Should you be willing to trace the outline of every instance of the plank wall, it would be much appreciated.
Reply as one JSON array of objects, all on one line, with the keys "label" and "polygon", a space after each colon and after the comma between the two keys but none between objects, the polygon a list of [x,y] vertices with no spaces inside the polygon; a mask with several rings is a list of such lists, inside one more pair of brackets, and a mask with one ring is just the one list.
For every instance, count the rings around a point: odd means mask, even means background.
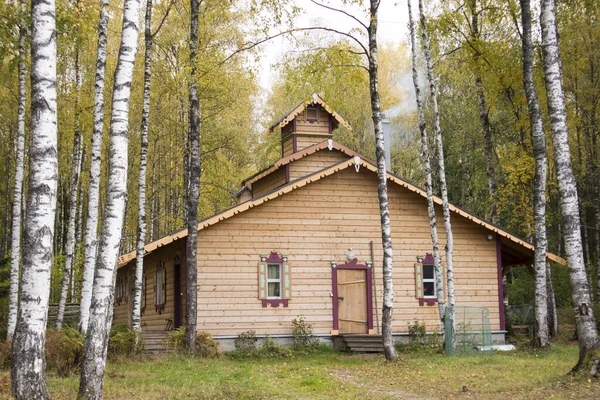
[{"label": "plank wall", "polygon": [[329,129],[329,114],[323,107],[319,105],[318,108],[318,120],[310,122],[306,120],[305,115],[305,111],[299,114],[296,118],[296,133],[321,134],[330,134]]},{"label": "plank wall", "polygon": [[[154,331],[157,330],[164,330],[167,324],[167,319],[174,320],[174,263],[175,257],[178,253],[182,258],[181,273],[182,305],[181,309],[182,323],[185,324],[185,309],[186,305],[185,286],[185,240],[178,240],[155,251],[149,254],[144,257],[144,271],[146,282],[146,307],[141,319],[142,330]],[[160,314],[156,311],[154,303],[154,288],[156,276],[156,266],[161,261],[165,262],[166,276],[166,290],[167,294],[165,308]],[[127,304],[115,305],[114,322],[130,326],[130,319],[132,296],[130,292]],[[129,273],[133,274],[135,266],[135,259],[125,266],[119,269],[117,277],[119,279]],[[130,283],[130,290],[133,285]]]},{"label": "plank wall", "polygon": [[[357,173],[353,168],[349,168],[199,231],[198,245],[198,329],[216,335],[235,335],[248,330],[255,330],[257,334],[292,334],[291,319],[303,314],[319,334],[330,334],[332,327],[332,276],[331,261],[345,262],[348,248],[352,248],[360,263],[370,260],[369,242],[374,241],[375,258],[374,262],[377,297],[374,307],[380,310],[382,305],[382,251],[376,174],[364,169]],[[394,332],[407,332],[407,323],[416,319],[426,322],[429,329],[437,329],[439,325],[437,306],[421,306],[415,297],[414,264],[418,257],[432,251],[426,202],[424,198],[394,184],[389,184],[389,197],[394,253]],[[499,315],[495,240],[487,241],[487,231],[464,218],[453,214],[455,283],[457,304],[483,306],[489,309],[492,329],[499,329]],[[288,254],[292,273],[292,297],[287,308],[263,308],[257,297],[257,265],[261,255],[272,251]],[[445,240],[444,230],[439,228],[440,242]],[[441,219],[442,212],[439,208],[435,210]]]},{"label": "plank wall", "polygon": [[328,151],[330,150],[325,149],[290,163],[290,181],[303,177],[327,167],[342,162],[350,157],[337,150]]},{"label": "plank wall", "polygon": [[253,183],[252,188],[253,197],[255,198],[276,188],[286,183],[285,178],[285,167],[282,167],[277,170]]}]

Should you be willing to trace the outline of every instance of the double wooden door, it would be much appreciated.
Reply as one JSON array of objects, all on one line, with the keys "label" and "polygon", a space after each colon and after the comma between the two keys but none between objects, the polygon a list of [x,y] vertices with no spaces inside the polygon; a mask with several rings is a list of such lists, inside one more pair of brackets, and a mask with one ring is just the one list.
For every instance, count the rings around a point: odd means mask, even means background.
[{"label": "double wooden door", "polygon": [[337,269],[337,292],[338,314],[338,325],[340,334],[357,333],[368,333],[368,317],[367,274],[371,271],[364,269]]}]

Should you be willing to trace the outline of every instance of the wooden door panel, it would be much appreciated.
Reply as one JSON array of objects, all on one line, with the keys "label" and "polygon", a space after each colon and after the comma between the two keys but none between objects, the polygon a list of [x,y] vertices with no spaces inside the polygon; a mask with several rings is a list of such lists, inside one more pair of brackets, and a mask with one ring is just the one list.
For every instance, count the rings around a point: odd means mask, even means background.
[{"label": "wooden door panel", "polygon": [[339,329],[340,333],[368,333],[367,295],[367,271],[363,270],[343,269],[338,269],[337,274],[338,308],[338,313]]}]

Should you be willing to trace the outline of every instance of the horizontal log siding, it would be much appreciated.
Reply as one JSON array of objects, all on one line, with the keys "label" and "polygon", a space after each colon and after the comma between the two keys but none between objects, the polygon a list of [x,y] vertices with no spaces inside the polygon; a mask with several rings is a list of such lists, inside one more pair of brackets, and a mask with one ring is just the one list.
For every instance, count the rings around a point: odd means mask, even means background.
[{"label": "horizontal log siding", "polygon": [[[146,277],[146,306],[141,318],[141,326],[144,331],[164,330],[167,324],[167,319],[173,320],[174,316],[174,262],[176,254],[180,255],[182,260],[181,273],[181,287],[184,294],[182,298],[182,322],[185,323],[185,309],[186,305],[185,292],[185,240],[178,240],[144,257],[144,273]],[[156,266],[161,261],[165,262],[166,278],[166,302],[164,310],[160,315],[155,308],[155,300],[154,287],[156,276]],[[130,325],[130,313],[132,297],[131,283],[128,304],[115,305],[114,323]],[[117,278],[125,277],[129,269],[135,268],[135,259],[126,266],[119,269]]]},{"label": "horizontal log siding", "polygon": [[305,133],[312,134],[329,134],[329,114],[323,107],[319,105],[318,108],[318,121],[307,121],[305,117],[305,112],[300,113],[296,118],[296,133],[305,134]]},{"label": "horizontal log siding", "polygon": [[[349,246],[361,263],[370,259],[369,242],[374,240],[378,306],[382,305],[382,257],[376,175],[363,169],[358,174],[352,169],[347,169],[209,227],[199,232],[198,269],[198,329],[217,335],[234,335],[253,329],[259,334],[292,334],[291,320],[300,314],[305,316],[319,334],[329,334],[332,327],[331,271],[330,262],[344,263]],[[414,265],[417,256],[431,251],[426,199],[395,185],[389,185],[394,257],[395,308],[393,328],[395,332],[407,332],[407,323],[416,319],[426,322],[430,329],[439,329],[437,306],[420,306],[415,296]],[[455,215],[452,220],[455,238],[454,261],[457,304],[482,306],[489,308],[492,329],[499,329],[495,241],[486,240],[487,231],[464,218]],[[288,254],[292,273],[292,297],[287,308],[263,308],[257,297],[257,265],[260,255],[272,251]],[[440,241],[445,242],[444,232],[440,229]],[[442,214],[441,208],[436,208],[438,215]]]},{"label": "horizontal log siding", "polygon": [[286,157],[294,153],[293,144],[293,137],[289,136],[290,137],[286,137],[286,139],[282,144],[283,148],[282,157]]},{"label": "horizontal log siding", "polygon": [[276,188],[286,183],[285,180],[285,168],[283,167],[257,181],[252,184],[252,189],[253,197],[255,198]]},{"label": "horizontal log siding", "polygon": [[336,150],[330,151],[326,149],[317,152],[311,155],[292,162],[290,164],[290,180],[294,180],[313,173],[322,169],[341,162],[349,158],[350,157]]}]

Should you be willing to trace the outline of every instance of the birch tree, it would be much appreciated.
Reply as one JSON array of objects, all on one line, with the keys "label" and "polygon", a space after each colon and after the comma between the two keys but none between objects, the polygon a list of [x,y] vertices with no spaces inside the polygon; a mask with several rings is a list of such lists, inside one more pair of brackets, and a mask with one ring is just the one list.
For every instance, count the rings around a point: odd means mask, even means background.
[{"label": "birch tree", "polygon": [[368,36],[368,67],[372,117],[374,125],[375,139],[375,147],[378,181],[378,194],[380,213],[382,242],[383,248],[383,287],[382,333],[385,357],[389,360],[398,358],[392,339],[393,299],[393,293],[392,266],[393,258],[387,184],[387,173],[385,159],[385,151],[380,101],[378,83],[378,68],[377,37],[379,0],[370,0],[370,22],[367,28]]},{"label": "birch tree", "polygon": [[189,45],[190,59],[189,108],[189,122],[188,137],[189,155],[188,164],[189,170],[188,179],[189,191],[187,195],[187,224],[188,234],[186,244],[187,295],[186,332],[186,346],[190,352],[194,352],[196,347],[197,305],[197,257],[198,205],[200,194],[200,177],[201,171],[200,146],[200,108],[196,84],[198,29],[199,0],[191,0]]},{"label": "birch tree", "polygon": [[448,296],[448,304],[451,308],[448,316],[450,319],[450,325],[454,330],[455,320],[454,315],[455,298],[453,268],[453,236],[448,198],[448,194],[445,167],[445,160],[437,94],[437,85],[433,73],[433,67],[426,18],[424,13],[422,0],[419,0],[419,9],[421,33],[426,64],[426,68],[433,111],[433,126],[435,141],[437,145],[438,165],[438,176],[440,187],[442,202],[443,215],[446,238],[445,253]]},{"label": "birch tree", "polygon": [[109,169],[104,214],[94,277],[94,285],[90,316],[83,354],[79,392],[79,397],[85,399],[101,399],[103,376],[105,367],[109,334],[112,321],[114,288],[123,224],[127,193],[128,153],[128,128],[131,87],[138,43],[140,0],[125,0],[124,5],[121,40],[114,80],[110,126]]},{"label": "birch tree", "polygon": [[444,296],[443,274],[441,265],[438,236],[434,201],[433,201],[432,178],[429,148],[429,141],[426,123],[424,113],[420,88],[418,80],[417,65],[417,48],[416,31],[412,11],[412,5],[410,0],[408,0],[409,25],[412,54],[412,75],[415,92],[418,116],[418,123],[421,136],[421,142],[422,154],[425,171],[425,187],[427,195],[427,203],[433,252],[437,302],[442,334],[444,330],[445,301]]},{"label": "birch tree", "polygon": [[24,16],[26,11],[27,5],[26,0],[19,1],[21,16],[19,26],[19,51],[18,74],[18,106],[17,129],[17,149],[15,167],[15,175],[13,197],[12,220],[11,255],[10,285],[9,298],[9,307],[7,329],[7,340],[12,340],[15,330],[17,319],[18,307],[19,282],[21,254],[21,218],[24,172],[25,142],[25,127],[26,89],[26,45],[27,29]]},{"label": "birch tree", "polygon": [[152,0],[147,0],[146,5],[145,28],[144,82],[143,105],[142,114],[141,133],[140,156],[139,178],[138,185],[138,224],[137,233],[136,266],[132,314],[132,321],[131,326],[134,331],[141,332],[141,305],[144,253],[144,247],[146,235],[146,214],[145,210],[146,196],[146,173],[148,141],[148,131],[150,103],[151,64],[152,44],[151,20],[152,14]]},{"label": "birch tree", "polygon": [[543,67],[547,96],[547,105],[552,133],[561,210],[563,221],[563,231],[566,257],[569,268],[572,293],[572,304],[574,308],[580,352],[578,362],[572,371],[584,370],[595,377],[600,359],[598,355],[598,340],[589,285],[583,260],[583,252],[581,236],[578,197],[576,185],[570,158],[570,151],[566,118],[565,98],[563,89],[561,63],[554,0],[542,0],[541,7],[541,14]]},{"label": "birch tree", "polygon": [[50,278],[53,255],[53,242],[58,168],[57,147],[56,34],[55,0],[32,2],[31,9],[32,33],[31,38],[31,130],[29,180],[26,217],[23,235],[23,267],[21,283],[20,306],[13,343],[11,373],[12,394],[17,399],[49,399],[46,381],[45,344]]},{"label": "birch tree", "polygon": [[535,281],[535,308],[536,330],[536,345],[543,348],[549,346],[548,321],[548,311],[546,264],[547,241],[546,236],[546,179],[547,171],[546,148],[542,117],[533,76],[533,54],[530,0],[520,0],[522,24],[523,78],[523,85],[527,100],[533,149],[536,166],[533,186],[534,208],[534,238],[535,252],[534,259]]},{"label": "birch tree", "polygon": [[69,198],[69,213],[65,259],[65,263],[61,288],[60,298],[56,322],[56,328],[60,329],[62,326],[67,298],[69,283],[73,274],[73,265],[75,249],[75,236],[77,205],[77,199],[79,184],[79,179],[81,164],[80,160],[82,149],[82,141],[79,124],[79,118],[78,99],[81,88],[81,73],[79,63],[79,51],[77,48],[75,58],[75,98],[74,107],[75,119],[74,138],[71,183]]},{"label": "birch tree", "polygon": [[107,8],[109,0],[100,0],[100,14],[98,28],[97,55],[95,77],[94,108],[91,159],[89,178],[88,209],[86,222],[84,266],[80,306],[80,318],[78,328],[80,332],[86,333],[88,325],[96,258],[98,221],[98,211],[100,192],[100,179],[102,144],[102,136],[104,125],[104,85],[107,51],[106,51],[109,14]]}]

